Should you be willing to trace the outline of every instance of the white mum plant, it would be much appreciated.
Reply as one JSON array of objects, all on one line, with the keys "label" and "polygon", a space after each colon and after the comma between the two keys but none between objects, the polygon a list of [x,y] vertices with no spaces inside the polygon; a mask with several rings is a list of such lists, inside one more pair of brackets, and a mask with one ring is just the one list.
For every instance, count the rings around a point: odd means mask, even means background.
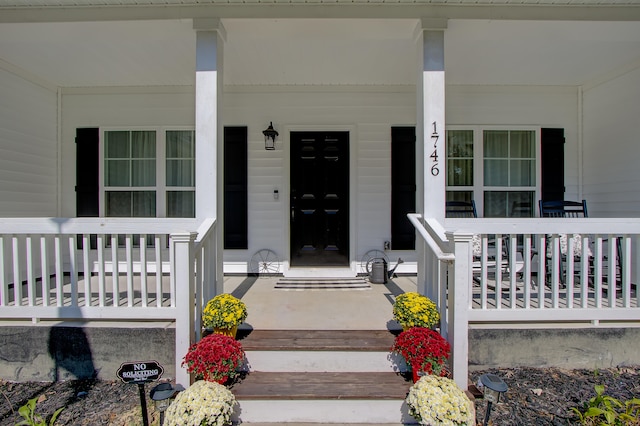
[{"label": "white mum plant", "polygon": [[196,382],[184,391],[180,392],[176,398],[170,405],[165,413],[165,418],[164,425],[169,426],[223,426],[231,423],[231,418],[236,400],[232,392],[224,386],[218,383],[201,380]]},{"label": "white mum plant", "polygon": [[422,377],[412,386],[406,399],[410,414],[423,425],[462,426],[475,426],[475,416],[473,404],[464,392],[450,379],[433,375],[428,375]]}]

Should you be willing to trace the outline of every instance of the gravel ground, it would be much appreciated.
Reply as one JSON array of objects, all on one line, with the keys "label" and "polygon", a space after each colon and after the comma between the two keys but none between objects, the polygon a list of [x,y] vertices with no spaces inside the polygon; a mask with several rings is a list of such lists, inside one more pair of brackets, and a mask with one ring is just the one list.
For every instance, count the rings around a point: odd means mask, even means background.
[{"label": "gravel ground", "polygon": [[[530,368],[489,370],[472,372],[471,379],[475,382],[481,374],[492,373],[502,377],[509,387],[499,404],[494,404],[490,418],[490,425],[569,425],[576,424],[570,407],[579,407],[595,395],[594,386],[599,383],[606,386],[605,393],[624,401],[633,397],[640,398],[640,366],[631,368],[587,370],[535,369]],[[135,426],[142,425],[139,390],[137,385],[106,381],[70,381],[54,383],[25,382],[19,383],[0,381],[0,425],[14,425],[21,420],[17,409],[32,397],[41,396],[36,411],[48,418],[57,408],[65,407],[55,425],[96,425]],[[145,389],[150,425],[158,425],[159,418],[147,396],[154,384],[146,384]],[[486,402],[481,399],[476,401],[478,421],[482,423],[486,410]]]}]

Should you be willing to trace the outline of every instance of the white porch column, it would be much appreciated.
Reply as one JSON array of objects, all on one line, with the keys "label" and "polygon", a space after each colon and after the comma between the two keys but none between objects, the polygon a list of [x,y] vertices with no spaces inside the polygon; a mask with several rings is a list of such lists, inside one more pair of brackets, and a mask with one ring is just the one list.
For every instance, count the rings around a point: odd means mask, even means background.
[{"label": "white porch column", "polygon": [[[419,69],[417,87],[417,117],[416,136],[417,140],[418,170],[422,172],[422,194],[417,194],[423,205],[419,209],[425,219],[431,217],[443,221],[445,208],[445,142],[444,124],[445,116],[444,41],[444,31],[447,26],[447,19],[424,19],[419,23],[417,36],[419,64]],[[418,261],[417,291],[424,295],[427,288],[427,280],[434,279],[436,272],[428,269],[437,264],[437,261],[424,254],[424,244],[416,248],[419,252]]]},{"label": "white porch column", "polygon": [[446,182],[445,153],[445,81],[444,58],[444,31],[447,25],[446,19],[422,19],[421,23],[422,61],[422,67],[418,83],[418,129],[417,136],[422,143],[423,167],[423,217],[427,218],[431,217],[443,221],[445,214],[445,186]]},{"label": "white porch column", "polygon": [[215,277],[215,294],[222,293],[223,273],[222,261],[223,243],[223,202],[222,179],[217,179],[222,173],[222,135],[220,123],[223,79],[222,74],[223,45],[226,32],[219,18],[203,18],[193,20],[193,27],[196,31],[196,67],[195,90],[195,127],[196,149],[196,218],[203,220],[207,218],[216,218],[216,249],[209,252],[212,256],[204,267],[213,272],[209,275]]}]

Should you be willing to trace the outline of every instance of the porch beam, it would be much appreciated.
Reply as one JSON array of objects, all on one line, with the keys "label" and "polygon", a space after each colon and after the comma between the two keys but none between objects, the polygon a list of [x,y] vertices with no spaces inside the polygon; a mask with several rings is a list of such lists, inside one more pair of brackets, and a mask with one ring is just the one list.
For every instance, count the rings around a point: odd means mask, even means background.
[{"label": "porch beam", "polygon": [[323,0],[313,4],[307,2],[297,4],[287,0],[234,4],[227,1],[219,3],[169,5],[164,1],[153,4],[140,5],[136,3],[117,6],[93,5],[69,6],[61,7],[58,1],[51,0],[53,4],[31,7],[0,6],[0,23],[107,21],[169,19],[190,19],[213,14],[221,18],[257,18],[266,19],[289,18],[313,18],[322,17],[329,18],[412,19],[418,16],[437,16],[452,19],[531,20],[558,21],[569,20],[592,21],[631,21],[638,20],[640,16],[640,8],[635,4],[621,5],[613,7],[606,2],[599,4],[585,1],[574,4],[542,4],[538,1],[531,0],[515,5],[508,4],[498,5],[490,0],[479,1],[474,4],[434,4],[429,2],[404,4],[396,2],[377,2],[373,8],[369,3],[356,4],[348,0],[335,1]]}]

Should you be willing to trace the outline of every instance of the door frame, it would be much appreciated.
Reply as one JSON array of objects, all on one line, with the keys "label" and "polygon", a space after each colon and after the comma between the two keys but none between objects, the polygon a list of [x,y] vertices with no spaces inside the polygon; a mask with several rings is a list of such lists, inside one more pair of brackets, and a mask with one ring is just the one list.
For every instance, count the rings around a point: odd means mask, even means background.
[{"label": "door frame", "polygon": [[[281,143],[283,147],[284,165],[285,171],[283,185],[281,192],[282,196],[286,198],[282,204],[281,216],[283,221],[283,229],[287,229],[283,236],[282,245],[285,251],[283,255],[283,271],[286,275],[287,271],[291,270],[290,258],[291,254],[291,237],[290,216],[291,202],[290,198],[291,182],[291,132],[318,132],[337,131],[348,132],[349,142],[349,216],[348,220],[349,232],[349,252],[348,267],[352,272],[357,273],[357,257],[355,252],[356,242],[356,226],[357,203],[354,197],[357,178],[356,168],[357,163],[356,152],[356,145],[358,141],[356,125],[314,125],[284,124],[283,127]],[[294,270],[313,269],[318,269],[321,267],[314,266],[304,267],[293,267]],[[326,267],[326,269],[336,269],[336,267]]]}]

